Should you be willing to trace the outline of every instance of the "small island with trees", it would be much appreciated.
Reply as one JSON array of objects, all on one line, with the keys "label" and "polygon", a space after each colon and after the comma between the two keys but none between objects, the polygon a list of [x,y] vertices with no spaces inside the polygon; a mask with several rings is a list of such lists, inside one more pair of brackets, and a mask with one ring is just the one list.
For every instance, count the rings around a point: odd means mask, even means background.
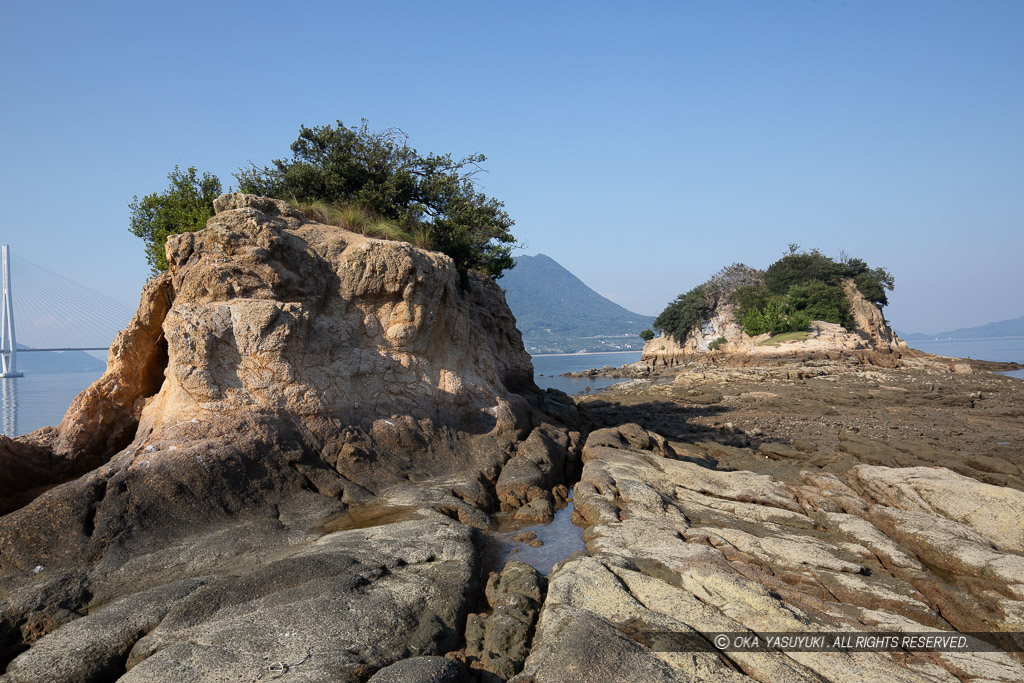
[{"label": "small island with trees", "polygon": [[773,354],[783,345],[804,342],[821,349],[833,346],[852,349],[905,346],[894,334],[881,313],[888,300],[887,293],[893,290],[894,278],[885,268],[869,266],[864,260],[843,254],[836,260],[815,249],[806,251],[791,243],[787,252],[763,271],[738,263],[721,269],[706,282],[677,297],[655,320],[653,328],[662,334],[655,337],[652,330],[644,330],[640,336],[647,341],[644,358],[671,357],[680,354],[722,351]]}]

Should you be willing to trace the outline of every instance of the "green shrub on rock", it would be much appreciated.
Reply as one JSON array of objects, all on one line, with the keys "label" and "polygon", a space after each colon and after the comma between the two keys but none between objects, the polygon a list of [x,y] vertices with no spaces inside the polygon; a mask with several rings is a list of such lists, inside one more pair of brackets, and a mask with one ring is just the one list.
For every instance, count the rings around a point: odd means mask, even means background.
[{"label": "green shrub on rock", "polygon": [[655,328],[664,331],[666,335],[673,337],[676,341],[682,343],[691,331],[710,315],[713,309],[707,299],[704,286],[699,286],[680,296],[661,313],[654,321]]},{"label": "green shrub on rock", "polygon": [[204,173],[200,177],[195,166],[183,171],[176,165],[168,175],[170,186],[162,193],[154,193],[144,196],[141,200],[136,195],[130,205],[130,231],[136,236],[144,240],[146,257],[153,275],[168,269],[165,250],[166,239],[172,234],[196,231],[204,227],[208,219],[214,215],[213,200],[221,194],[221,183],[215,175]]},{"label": "green shrub on rock", "polygon": [[746,334],[753,336],[767,333],[775,335],[806,330],[812,319],[839,324],[848,329],[854,326],[850,302],[844,289],[844,281],[852,280],[863,296],[873,303],[883,306],[887,304],[886,292],[893,290],[894,278],[883,268],[872,269],[862,260],[843,256],[837,261],[816,250],[802,253],[797,245],[790,245],[789,252],[762,272],[736,263],[718,272],[707,282],[678,297],[655,320],[655,327],[681,342],[711,316],[722,301],[730,303],[734,306],[733,312]]},{"label": "green shrub on rock", "polygon": [[808,320],[818,320],[837,323],[848,329],[852,328],[854,323],[849,302],[843,289],[840,284],[829,284],[819,281],[810,281],[804,283],[792,285],[787,295],[791,307],[795,311],[805,313]]},{"label": "green shrub on rock", "polygon": [[808,327],[810,319],[805,312],[795,310],[786,297],[778,296],[770,296],[760,308],[750,310],[740,319],[745,333],[751,336],[755,336],[766,333],[774,335],[803,330]]},{"label": "green shrub on rock", "polygon": [[[298,207],[313,220],[324,220],[325,215],[336,216],[328,222],[380,237],[407,241],[448,254],[461,273],[474,269],[496,278],[515,265],[511,252],[516,240],[509,230],[514,223],[501,202],[480,192],[475,182],[487,157],[477,153],[456,160],[452,155],[421,154],[411,147],[406,133],[390,126],[380,131],[370,130],[365,119],[359,127],[345,127],[339,120],[335,126],[301,127],[298,139],[291,144],[292,157],[273,161],[271,166],[242,168],[236,175],[240,191],[285,200]],[[132,201],[131,232],[144,240],[147,257],[154,273],[166,270],[165,241],[170,234],[200,230],[213,213],[212,201],[222,192],[218,177],[205,172],[200,179],[194,167],[182,172],[176,167],[170,175],[171,185],[163,194],[155,193]]]}]

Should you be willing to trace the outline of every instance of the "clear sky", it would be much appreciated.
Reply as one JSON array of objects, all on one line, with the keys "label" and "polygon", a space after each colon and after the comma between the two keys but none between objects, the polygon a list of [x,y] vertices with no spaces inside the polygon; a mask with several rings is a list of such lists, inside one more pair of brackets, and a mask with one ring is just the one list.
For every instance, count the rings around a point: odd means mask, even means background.
[{"label": "clear sky", "polygon": [[148,273],[141,243],[127,231],[131,197],[164,189],[174,164],[216,173],[227,186],[240,165],[286,156],[301,124],[391,124],[405,129],[419,151],[487,154],[484,191],[505,201],[526,254],[547,253],[601,293],[632,310],[651,314],[731,261],[764,268],[792,242],[836,256],[841,249],[894,272],[897,286],[886,315],[901,330],[931,332],[1024,315],[1024,1],[858,1],[497,2],[34,2],[5,0],[0,5],[0,239],[22,256],[132,305]]}]

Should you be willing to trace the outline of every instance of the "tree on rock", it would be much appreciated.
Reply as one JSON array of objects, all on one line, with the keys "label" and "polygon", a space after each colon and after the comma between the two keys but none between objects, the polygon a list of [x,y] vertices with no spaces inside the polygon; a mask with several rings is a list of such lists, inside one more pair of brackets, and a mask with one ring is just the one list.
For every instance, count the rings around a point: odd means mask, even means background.
[{"label": "tree on rock", "polygon": [[482,153],[456,159],[449,155],[421,154],[411,147],[406,133],[394,127],[372,132],[365,119],[359,127],[347,127],[339,120],[335,126],[301,127],[298,139],[291,146],[292,158],[274,160],[271,167],[241,169],[237,176],[241,191],[293,201],[355,205],[385,219],[393,221],[408,234],[428,234],[431,247],[452,257],[460,271],[480,270],[495,278],[514,265],[511,250],[516,240],[509,230],[514,223],[505,210],[503,203],[478,191],[475,178],[484,171],[480,164],[487,159]]},{"label": "tree on rock", "polygon": [[774,335],[805,330],[813,319],[835,323],[852,330],[855,323],[843,282],[851,281],[866,299],[881,308],[888,303],[887,292],[894,289],[894,277],[883,268],[871,268],[862,260],[843,254],[837,262],[818,250],[802,251],[798,245],[790,244],[787,252],[763,271],[740,264],[734,264],[721,270],[703,284],[678,297],[655,319],[654,328],[683,343],[690,334],[709,320],[722,302],[733,306],[732,314],[747,335],[754,336],[766,333]]},{"label": "tree on rock", "polygon": [[[483,171],[484,154],[473,154],[457,160],[450,155],[420,154],[410,146],[407,134],[394,127],[372,132],[365,119],[359,127],[345,127],[340,120],[335,126],[301,127],[298,138],[291,146],[291,158],[274,160],[271,166],[242,168],[236,175],[240,191],[289,201],[314,220],[334,223],[373,235],[409,241],[448,254],[462,273],[475,269],[496,278],[515,265],[511,253],[516,240],[509,230],[514,223],[501,202],[477,190],[476,179]],[[201,229],[214,212],[212,202],[222,190],[218,177],[205,173],[200,177],[194,167],[182,172],[175,166],[168,191],[132,201],[131,232],[146,241],[146,255],[154,273],[166,270],[165,243],[168,235]],[[324,216],[337,216],[339,223]]]},{"label": "tree on rock", "polygon": [[134,235],[144,240],[147,260],[154,274],[168,269],[165,250],[166,238],[172,234],[195,231],[204,227],[208,219],[214,215],[213,200],[222,192],[220,180],[214,175],[204,172],[200,178],[195,166],[183,171],[176,165],[168,176],[170,184],[166,192],[147,195],[141,199],[135,196],[129,206],[131,210],[130,229]]}]

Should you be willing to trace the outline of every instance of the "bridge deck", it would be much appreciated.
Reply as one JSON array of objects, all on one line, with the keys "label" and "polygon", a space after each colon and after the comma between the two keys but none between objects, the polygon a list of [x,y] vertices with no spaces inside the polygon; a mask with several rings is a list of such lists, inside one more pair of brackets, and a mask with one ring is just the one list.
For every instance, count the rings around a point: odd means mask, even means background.
[{"label": "bridge deck", "polygon": [[74,348],[18,348],[17,353],[38,352],[53,352],[76,351],[105,351],[109,349],[109,347],[78,347]]}]

